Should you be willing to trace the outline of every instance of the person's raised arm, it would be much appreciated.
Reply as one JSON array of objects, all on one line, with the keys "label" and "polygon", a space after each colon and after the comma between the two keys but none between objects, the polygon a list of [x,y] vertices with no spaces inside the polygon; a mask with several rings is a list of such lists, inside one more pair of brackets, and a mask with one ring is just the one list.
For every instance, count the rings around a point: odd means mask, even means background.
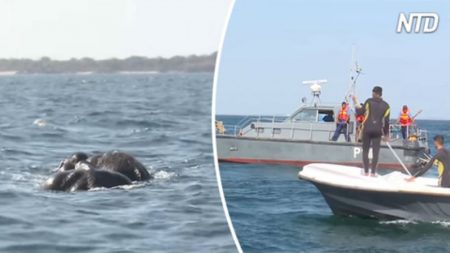
[{"label": "person's raised arm", "polygon": [[355,109],[358,110],[356,109],[360,109],[362,108],[357,97],[353,95],[352,98],[354,105]]},{"label": "person's raised arm", "polygon": [[[362,107],[361,107],[359,103],[358,105],[360,106],[356,106],[355,104],[355,109],[357,114],[361,114],[359,115],[365,114],[369,107],[368,101],[367,99]],[[356,100],[357,101],[356,97],[354,100],[354,101]]]}]

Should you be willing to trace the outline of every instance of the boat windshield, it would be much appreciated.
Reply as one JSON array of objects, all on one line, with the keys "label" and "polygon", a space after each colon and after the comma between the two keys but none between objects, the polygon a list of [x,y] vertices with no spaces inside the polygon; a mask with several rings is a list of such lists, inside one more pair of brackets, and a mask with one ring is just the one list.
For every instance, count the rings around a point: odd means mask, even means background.
[{"label": "boat windshield", "polygon": [[292,121],[311,122],[317,122],[318,113],[317,109],[304,109],[296,114],[292,119]]},{"label": "boat windshield", "polygon": [[319,121],[324,122],[334,122],[335,120],[334,115],[334,111],[332,110],[319,110]]}]

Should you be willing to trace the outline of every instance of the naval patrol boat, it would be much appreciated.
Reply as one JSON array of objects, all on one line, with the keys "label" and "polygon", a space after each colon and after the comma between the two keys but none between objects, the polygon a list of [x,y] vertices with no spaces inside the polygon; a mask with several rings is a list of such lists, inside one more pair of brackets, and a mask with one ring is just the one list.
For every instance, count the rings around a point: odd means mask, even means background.
[{"label": "naval patrol boat", "polygon": [[[288,117],[267,116],[251,117],[246,118],[236,125],[229,125],[216,122],[216,144],[219,162],[273,164],[282,164],[296,166],[302,166],[312,163],[330,163],[351,166],[362,166],[362,145],[355,139],[357,126],[355,116],[352,114],[347,129],[348,133],[351,137],[351,142],[346,141],[342,134],[336,142],[331,140],[336,128],[335,118],[338,114],[341,104],[324,105],[320,101],[322,86],[327,80],[304,81],[303,83],[309,85],[313,96],[313,102],[308,104],[303,98],[303,105]],[[429,153],[428,134],[426,130],[420,128],[414,123],[409,129],[409,137],[406,141],[401,137],[400,126],[396,124],[391,124],[390,129],[391,146],[393,150],[408,168],[412,169],[416,168],[418,163]],[[379,159],[379,168],[402,170],[402,166],[398,161],[387,145],[383,143],[380,150]],[[355,87],[357,78],[352,77],[351,87]]]}]

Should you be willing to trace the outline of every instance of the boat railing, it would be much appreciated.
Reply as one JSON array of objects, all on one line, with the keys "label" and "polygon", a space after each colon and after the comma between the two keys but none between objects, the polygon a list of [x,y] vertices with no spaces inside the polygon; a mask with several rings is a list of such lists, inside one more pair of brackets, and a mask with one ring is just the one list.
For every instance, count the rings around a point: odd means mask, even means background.
[{"label": "boat railing", "polygon": [[[286,116],[250,116],[241,120],[236,124],[224,124],[225,131],[222,133],[216,133],[220,135],[237,136],[239,137],[244,136],[253,131],[256,133],[253,137],[260,138],[276,138],[279,133],[283,132],[286,139],[295,139],[300,135],[303,137],[300,139],[313,140],[313,133],[324,133],[327,137],[326,139],[330,140],[334,133],[335,129],[330,130],[326,129],[315,129],[315,122],[311,122],[310,124],[304,124],[300,126],[296,124],[290,124],[290,126],[284,126],[276,123],[284,123],[289,118]],[[348,127],[349,134],[353,134],[353,127]],[[269,131],[271,135],[266,134],[262,134],[263,131]],[[264,127],[259,126],[264,122]]]},{"label": "boat railing", "polygon": [[238,122],[235,124],[224,124],[225,133],[220,133],[218,134],[227,135],[240,136],[244,135],[250,131],[254,130],[250,128],[251,124],[266,123],[274,123],[272,124],[284,122],[288,117],[286,116],[275,115],[271,116],[248,116],[242,119]]},{"label": "boat railing", "polygon": [[[424,143],[428,143],[428,131],[420,128],[415,124],[411,124],[413,125],[407,126],[406,133],[407,140],[412,141],[418,141]],[[394,140],[398,139],[402,139],[401,125],[399,124],[391,124],[389,129],[390,133],[390,138]]]},{"label": "boat railing", "polygon": [[[278,138],[278,133],[284,132],[283,138],[288,139],[297,139],[300,135],[302,140],[313,140],[313,133],[326,133],[327,139],[330,140],[336,129],[320,129],[314,128],[315,123],[299,125],[295,124],[291,124],[290,126],[284,126],[276,123],[286,122],[287,116],[250,116],[240,120],[236,125],[228,124],[224,125],[225,133],[218,133],[222,135],[241,136],[246,136],[250,131],[255,131],[254,137],[259,138]],[[411,125],[407,130],[408,141],[415,142],[419,142],[427,145],[428,141],[428,131],[421,129],[415,124]],[[402,140],[401,130],[401,126],[398,124],[390,124],[390,136],[392,140]],[[350,136],[354,134],[353,127],[349,126],[348,128]],[[265,123],[263,127],[259,127],[259,123]],[[270,134],[264,133],[262,131],[269,131]],[[286,134],[287,131],[290,134]]]}]

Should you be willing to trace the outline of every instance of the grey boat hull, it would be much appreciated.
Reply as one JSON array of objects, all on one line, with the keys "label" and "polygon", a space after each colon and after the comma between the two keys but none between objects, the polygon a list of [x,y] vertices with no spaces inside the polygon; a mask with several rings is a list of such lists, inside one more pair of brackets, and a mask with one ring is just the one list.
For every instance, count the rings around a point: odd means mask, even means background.
[{"label": "grey boat hull", "polygon": [[359,189],[352,189],[328,185],[323,183],[312,182],[322,194],[333,213],[337,215],[354,216],[366,218],[374,218],[384,220],[392,220],[401,219],[430,222],[435,221],[450,221],[450,200],[449,196],[427,194],[423,193],[393,192],[374,191]]},{"label": "grey boat hull", "polygon": [[[362,166],[362,148],[360,143],[334,142],[327,142],[303,140],[289,140],[265,138],[256,138],[237,136],[218,135],[216,138],[218,158],[220,162],[247,163],[276,164],[282,164],[296,166],[303,166],[310,163],[330,163],[355,166]],[[415,168],[419,157],[422,157],[424,153],[428,153],[427,148],[415,146],[408,147],[403,145],[392,145],[398,155],[408,168]],[[381,148],[379,160],[379,168],[394,169],[401,169],[401,166],[386,145]]]}]

